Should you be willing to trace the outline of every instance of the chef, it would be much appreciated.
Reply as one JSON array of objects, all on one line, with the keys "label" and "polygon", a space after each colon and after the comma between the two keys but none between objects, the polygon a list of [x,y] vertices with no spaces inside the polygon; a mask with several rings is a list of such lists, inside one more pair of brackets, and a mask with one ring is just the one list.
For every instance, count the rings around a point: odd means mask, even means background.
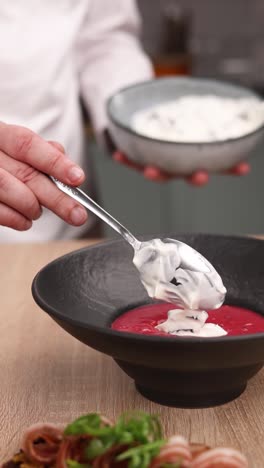
[{"label": "chef", "polygon": [[[0,41],[1,45],[0,68],[0,242],[26,242],[73,238],[92,233],[96,220],[74,201],[60,192],[43,173],[51,174],[68,184],[79,185],[84,183],[86,173],[85,190],[94,196],[94,177],[86,148],[80,101],[80,97],[89,113],[99,143],[103,145],[107,121],[105,105],[108,97],[120,88],[152,77],[152,68],[149,60],[141,48],[139,40],[140,20],[134,0],[4,0],[0,1]],[[154,167],[139,168],[146,177],[155,180],[167,180],[167,176]],[[207,182],[208,175],[201,171],[190,178],[190,182],[200,185]],[[126,157],[115,151],[113,159],[126,164]],[[248,171],[247,165],[243,164],[234,170],[240,174]]]}]

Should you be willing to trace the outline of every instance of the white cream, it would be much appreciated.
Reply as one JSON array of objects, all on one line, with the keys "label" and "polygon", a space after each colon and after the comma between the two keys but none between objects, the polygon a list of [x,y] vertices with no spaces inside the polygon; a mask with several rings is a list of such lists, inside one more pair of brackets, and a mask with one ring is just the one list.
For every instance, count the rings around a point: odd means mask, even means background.
[{"label": "white cream", "polygon": [[[178,251],[174,244],[164,243],[159,239],[155,239],[141,244],[140,250],[135,251],[133,262],[139,272],[141,281],[142,282],[150,297],[163,299],[163,294],[162,287],[168,285],[173,278],[176,270],[179,266],[181,261]],[[158,292],[159,287],[161,290]]]},{"label": "white cream", "polygon": [[157,329],[166,333],[179,336],[207,337],[211,337],[222,336],[226,335],[227,333],[223,328],[218,325],[210,323],[205,323],[208,317],[208,313],[204,311],[195,311],[186,309],[184,310],[175,309],[168,312],[168,316],[167,320],[160,324],[156,326]]},{"label": "white cream", "polygon": [[264,107],[261,101],[256,98],[228,98],[211,95],[197,96],[199,95],[189,95],[177,99],[173,101],[154,106],[150,108],[142,110],[134,114],[132,121],[132,126],[139,134],[157,139],[175,142],[208,142],[225,140],[231,138],[236,138],[251,132],[255,130],[264,123]]},{"label": "white cream", "polygon": [[184,259],[181,258],[181,253],[176,244],[168,242],[164,243],[161,239],[154,239],[154,240],[143,243],[139,251],[135,251],[133,262],[139,272],[141,281],[148,293],[150,297],[166,301],[185,308],[197,310],[211,309],[215,309],[220,307],[225,299],[226,289],[219,274],[210,265],[210,270],[206,273],[196,272],[180,267]]},{"label": "white cream", "polygon": [[195,272],[187,269],[179,268],[182,263],[182,259],[177,245],[169,242],[164,243],[161,239],[155,239],[141,244],[141,248],[135,252],[133,262],[139,272],[141,281],[150,297],[173,303],[185,310],[176,309],[169,312],[167,321],[157,327],[158,328],[169,333],[180,335],[203,336],[220,336],[226,334],[225,330],[213,324],[205,324],[208,315],[204,310],[216,309],[220,307],[224,301],[226,293],[226,289],[219,274],[211,267],[208,273]]}]

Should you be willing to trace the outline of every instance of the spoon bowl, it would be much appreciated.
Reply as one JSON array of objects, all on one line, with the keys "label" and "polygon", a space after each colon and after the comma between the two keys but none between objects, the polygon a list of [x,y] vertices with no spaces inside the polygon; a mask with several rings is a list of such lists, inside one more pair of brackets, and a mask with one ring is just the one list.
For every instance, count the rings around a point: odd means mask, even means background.
[{"label": "spoon bowl", "polygon": [[197,310],[207,310],[219,308],[225,300],[226,291],[221,278],[215,269],[208,260],[194,249],[188,245],[180,241],[168,238],[161,239],[153,239],[147,242],[143,242],[135,253],[133,262],[139,272],[141,281],[151,298],[158,299],[174,304],[182,308]]}]

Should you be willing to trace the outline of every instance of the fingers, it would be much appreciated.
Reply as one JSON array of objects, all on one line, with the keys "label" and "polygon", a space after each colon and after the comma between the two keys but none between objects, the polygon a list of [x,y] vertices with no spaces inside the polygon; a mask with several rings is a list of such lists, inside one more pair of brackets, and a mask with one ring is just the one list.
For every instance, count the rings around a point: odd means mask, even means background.
[{"label": "fingers", "polygon": [[0,203],[0,225],[12,228],[13,229],[20,231],[24,231],[28,230],[32,226],[32,222],[22,215],[11,208],[7,206],[2,203]]},{"label": "fingers", "polygon": [[8,125],[1,122],[0,125],[0,149],[13,158],[28,164],[38,170],[47,174],[52,175],[67,184],[74,185],[79,185],[83,182],[85,177],[81,168],[70,161],[58,147],[58,144],[54,145],[49,143],[31,131],[23,127],[12,125]]},{"label": "fingers", "polygon": [[209,180],[209,176],[207,172],[205,171],[198,171],[186,178],[186,181],[192,185],[199,187],[203,186],[207,184]]},{"label": "fingers", "polygon": [[237,175],[241,176],[246,175],[250,172],[251,169],[249,164],[245,162],[243,162],[236,165],[236,166],[229,170],[224,172],[226,174],[233,175]]},{"label": "fingers", "polygon": [[[144,176],[149,179],[158,182],[166,182],[180,177],[174,174],[169,174],[163,171],[162,171],[155,167],[154,167],[149,166],[144,169]],[[199,171],[187,177],[186,176],[185,180],[192,185],[199,187],[203,186],[207,184],[209,180],[209,176],[207,172],[203,171]]]},{"label": "fingers", "polygon": [[60,151],[65,154],[65,147],[64,149],[63,145],[56,141],[50,140],[47,142],[52,145]]},{"label": "fingers", "polygon": [[26,218],[30,220],[34,220],[38,219],[41,215],[41,208],[38,201],[36,197],[28,187],[23,183],[11,174],[0,167],[0,202],[14,209]]},{"label": "fingers", "polygon": [[118,162],[118,163],[126,165],[128,167],[132,168],[141,172],[145,169],[144,168],[141,164],[135,163],[126,157],[122,152],[118,151],[117,151],[113,154],[112,158],[113,156],[114,161]]},{"label": "fingers", "polygon": [[25,164],[7,156],[4,153],[0,152],[0,167],[4,168],[4,170],[9,172],[14,178],[19,179],[20,183],[26,184],[26,188],[32,192],[38,201],[40,205],[44,206],[52,211],[65,221],[76,226],[82,225],[87,219],[87,211],[75,201],[61,191],[44,175],[35,170],[26,164]]},{"label": "fingers", "polygon": [[158,182],[164,182],[177,178],[177,176],[176,175],[172,175],[160,170],[156,167],[151,166],[147,166],[146,168],[145,166],[143,173],[144,173],[144,177],[150,180]]},{"label": "fingers", "polygon": [[176,177],[161,171],[161,170],[153,166],[149,166],[145,167],[137,163],[135,163],[130,160],[122,153],[118,151],[116,151],[113,155],[113,159],[117,162],[125,165],[128,167],[136,170],[143,173],[144,177],[148,179],[153,181],[160,182],[166,181]]},{"label": "fingers", "polygon": [[68,159],[61,144],[53,141],[47,142],[27,129],[0,123],[0,169],[0,224],[20,230],[30,229],[31,221],[37,219],[41,214],[41,205],[45,206],[71,225],[79,226],[87,220],[87,214],[86,210],[56,187],[42,172],[51,175],[70,185],[79,185],[84,179],[83,171]]},{"label": "fingers", "polygon": [[[148,166],[144,167],[129,160],[122,152],[116,151],[113,155],[113,159],[117,162],[126,165],[126,166],[137,170],[143,173],[144,177],[149,180],[157,182],[166,182],[180,177],[175,174],[170,174],[154,166]],[[189,183],[196,186],[200,186],[204,185],[208,182],[209,178],[207,172],[201,171],[192,175],[186,179]]]},{"label": "fingers", "polygon": [[[144,177],[150,180],[157,182],[166,182],[181,177],[176,174],[171,174],[161,170],[159,168],[152,166],[148,166],[144,167],[129,160],[124,154],[117,150],[113,155],[113,159],[117,162],[125,165],[142,173],[143,173]],[[205,185],[209,182],[209,174],[205,171],[198,171],[189,176],[184,179],[190,184],[197,187],[201,187]],[[247,162],[242,162],[227,171],[224,171],[223,174],[228,175],[236,175],[240,176],[247,175],[250,171],[250,166]]]},{"label": "fingers", "polygon": [[86,222],[88,217],[87,212],[84,208],[71,198],[58,189],[55,184],[42,174],[37,174],[35,178],[31,179],[28,183],[28,187],[35,193],[37,198],[41,204],[53,212],[57,215],[62,219],[68,223],[76,226],[80,226]]}]

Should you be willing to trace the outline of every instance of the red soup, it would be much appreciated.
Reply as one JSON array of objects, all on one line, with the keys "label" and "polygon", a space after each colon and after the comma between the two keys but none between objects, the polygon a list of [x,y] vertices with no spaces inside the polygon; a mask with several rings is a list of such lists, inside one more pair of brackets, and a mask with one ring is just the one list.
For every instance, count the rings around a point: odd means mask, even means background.
[{"label": "red soup", "polygon": [[[163,304],[152,304],[143,306],[129,311],[121,315],[112,323],[111,328],[115,330],[139,334],[163,336],[170,336],[174,338],[178,337],[174,335],[170,335],[154,328],[159,324],[167,319],[167,315],[168,311],[177,308],[172,304],[165,303]],[[206,322],[216,324],[224,328],[227,332],[229,336],[236,335],[243,335],[255,333],[264,332],[264,316],[250,310],[239,307],[224,305],[218,309],[208,312],[209,316]]]}]

